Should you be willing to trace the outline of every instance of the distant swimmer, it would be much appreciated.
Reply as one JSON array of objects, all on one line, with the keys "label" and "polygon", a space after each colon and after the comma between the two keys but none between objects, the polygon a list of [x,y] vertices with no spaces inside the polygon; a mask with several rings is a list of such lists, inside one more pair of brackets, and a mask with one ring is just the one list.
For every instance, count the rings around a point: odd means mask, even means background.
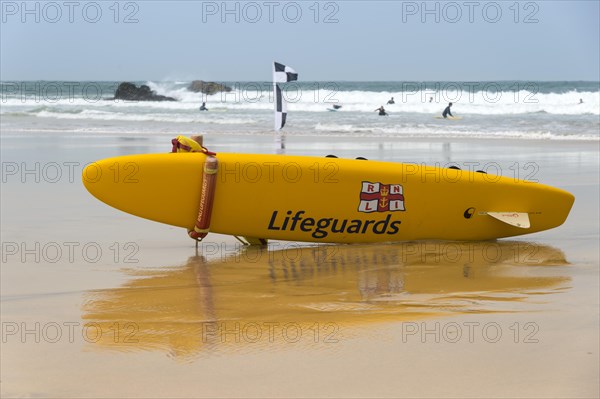
[{"label": "distant swimmer", "polygon": [[581,103],[582,105],[583,101],[580,97],[579,102],[580,105]]},{"label": "distant swimmer", "polygon": [[450,102],[448,106],[445,109],[442,114],[443,118],[447,118],[449,114],[449,116],[453,117],[452,113],[451,113],[450,109],[452,105],[452,102]]},{"label": "distant swimmer", "polygon": [[377,114],[380,116],[386,116],[388,115],[383,106],[380,106],[379,108],[374,111],[376,111],[380,112]]},{"label": "distant swimmer", "polygon": [[391,97],[390,101],[389,99],[387,103],[388,105],[395,104],[394,97]]},{"label": "distant swimmer", "polygon": [[208,107],[207,109],[206,104],[207,103],[203,102],[199,109],[201,111],[208,111]]}]

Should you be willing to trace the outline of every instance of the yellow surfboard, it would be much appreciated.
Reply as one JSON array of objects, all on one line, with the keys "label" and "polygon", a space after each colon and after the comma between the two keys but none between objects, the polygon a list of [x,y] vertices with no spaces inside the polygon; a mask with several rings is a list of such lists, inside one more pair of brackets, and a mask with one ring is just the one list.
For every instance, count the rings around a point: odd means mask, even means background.
[{"label": "yellow surfboard", "polygon": [[[574,201],[574,196],[566,191],[537,183],[489,174],[421,165],[335,158],[279,155],[220,153],[216,157],[219,163],[210,231],[218,233],[262,239],[340,243],[375,242],[428,239],[457,240],[483,240],[527,234],[557,227],[565,221]],[[98,199],[120,210],[144,218],[192,230],[199,211],[205,154],[199,153],[169,153],[125,156],[106,159],[88,165],[83,171],[83,182],[88,191]]]}]

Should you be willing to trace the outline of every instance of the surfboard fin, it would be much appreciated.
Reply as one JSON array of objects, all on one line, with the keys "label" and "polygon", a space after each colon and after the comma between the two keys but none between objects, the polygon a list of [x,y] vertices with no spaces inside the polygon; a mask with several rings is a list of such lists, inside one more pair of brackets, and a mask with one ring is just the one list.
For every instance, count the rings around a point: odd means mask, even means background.
[{"label": "surfboard fin", "polygon": [[240,236],[233,236],[240,241],[242,244],[247,245],[254,245],[263,246],[268,244],[268,240],[263,238],[248,237]]},{"label": "surfboard fin", "polygon": [[530,227],[530,221],[527,213],[519,212],[487,212],[487,214],[500,221],[513,226],[526,229]]}]

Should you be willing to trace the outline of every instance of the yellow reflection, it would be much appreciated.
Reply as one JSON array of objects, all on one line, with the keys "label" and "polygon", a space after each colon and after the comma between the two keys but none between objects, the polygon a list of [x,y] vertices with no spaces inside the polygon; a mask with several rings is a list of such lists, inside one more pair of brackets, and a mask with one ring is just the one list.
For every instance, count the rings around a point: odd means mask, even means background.
[{"label": "yellow reflection", "polygon": [[152,271],[134,270],[134,277],[121,287],[87,292],[83,308],[83,319],[102,333],[94,340],[97,347],[124,350],[163,350],[176,357],[186,358],[207,349],[239,347],[246,345],[317,344],[338,342],[345,328],[377,322],[414,320],[422,317],[475,312],[487,313],[531,310],[533,305],[527,298],[566,289],[570,278],[560,275],[560,269],[538,266],[567,265],[563,252],[553,247],[518,241],[469,243],[427,242],[385,244],[304,246],[296,243],[274,243],[269,248],[243,247],[207,243],[201,248],[204,255],[191,256],[185,265]]}]

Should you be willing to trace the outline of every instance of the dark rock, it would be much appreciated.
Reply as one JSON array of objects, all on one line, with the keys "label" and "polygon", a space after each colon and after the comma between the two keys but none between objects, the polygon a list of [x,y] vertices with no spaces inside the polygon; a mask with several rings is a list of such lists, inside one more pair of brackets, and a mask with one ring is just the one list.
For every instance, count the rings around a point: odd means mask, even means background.
[{"label": "dark rock", "polygon": [[189,91],[196,92],[200,92],[204,94],[211,95],[220,92],[229,92],[233,89],[225,85],[213,82],[207,82],[200,80],[195,80],[191,82],[188,88]]},{"label": "dark rock", "polygon": [[178,101],[174,98],[161,95],[158,95],[153,91],[146,85],[142,85],[138,88],[136,85],[129,82],[122,82],[118,87],[115,93],[115,99],[118,99],[130,101]]}]

